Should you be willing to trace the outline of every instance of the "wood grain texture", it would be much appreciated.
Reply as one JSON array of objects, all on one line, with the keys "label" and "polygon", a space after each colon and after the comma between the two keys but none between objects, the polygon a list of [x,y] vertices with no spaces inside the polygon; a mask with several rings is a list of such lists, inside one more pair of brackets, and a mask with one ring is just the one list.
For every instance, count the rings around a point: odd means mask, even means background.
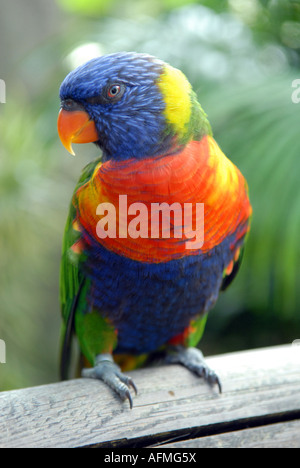
[{"label": "wood grain texture", "polygon": [[85,379],[79,379],[37,387],[0,393],[0,447],[85,447],[89,446],[112,447],[140,447],[210,436],[236,430],[291,420],[300,419],[300,346],[286,345],[207,358],[207,362],[220,376],[223,387],[223,394],[219,395],[216,389],[212,389],[184,368],[176,365],[143,369],[129,373],[135,381],[139,391],[138,395],[133,397],[134,407],[130,411],[128,402],[122,403],[102,382]]}]

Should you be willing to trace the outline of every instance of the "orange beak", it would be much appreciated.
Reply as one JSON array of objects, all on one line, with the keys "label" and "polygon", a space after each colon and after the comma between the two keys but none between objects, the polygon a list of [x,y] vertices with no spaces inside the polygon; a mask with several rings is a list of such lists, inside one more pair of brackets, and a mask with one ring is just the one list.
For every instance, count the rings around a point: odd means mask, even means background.
[{"label": "orange beak", "polygon": [[57,125],[58,127],[58,133],[61,141],[64,147],[73,155],[75,154],[72,148],[72,143],[85,143],[94,142],[99,139],[94,121],[90,119],[89,115],[84,111],[68,111],[62,108],[59,113]]}]

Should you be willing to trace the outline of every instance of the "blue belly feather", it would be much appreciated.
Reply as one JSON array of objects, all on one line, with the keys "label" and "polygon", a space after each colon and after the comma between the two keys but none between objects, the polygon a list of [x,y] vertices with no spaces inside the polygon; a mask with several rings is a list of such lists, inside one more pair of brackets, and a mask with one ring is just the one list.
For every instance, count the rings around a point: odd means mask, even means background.
[{"label": "blue belly feather", "polygon": [[84,274],[93,281],[87,301],[89,311],[97,310],[112,323],[118,331],[118,344],[116,352],[121,353],[140,354],[154,351],[180,333],[188,326],[191,319],[200,314],[205,314],[214,304],[217,299],[223,277],[223,271],[234,256],[230,247],[234,236],[230,236],[209,252],[173,260],[163,263],[143,263],[120,256],[108,250],[90,238],[86,261],[84,265]]}]

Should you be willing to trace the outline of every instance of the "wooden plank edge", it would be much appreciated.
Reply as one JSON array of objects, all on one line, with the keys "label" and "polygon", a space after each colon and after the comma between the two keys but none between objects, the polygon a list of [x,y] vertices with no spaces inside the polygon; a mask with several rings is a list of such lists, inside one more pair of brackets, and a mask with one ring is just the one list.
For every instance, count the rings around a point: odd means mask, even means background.
[{"label": "wooden plank edge", "polygon": [[153,447],[164,449],[187,449],[189,450],[194,448],[198,449],[203,448],[300,448],[300,419],[296,419],[288,421],[273,423],[251,428],[249,427],[241,428],[238,430],[193,439],[178,441],[169,441],[168,443]]},{"label": "wooden plank edge", "polygon": [[[140,448],[169,447],[184,446],[184,444],[193,444],[194,440],[202,440],[216,437],[241,431],[251,429],[257,429],[278,424],[284,424],[296,421],[300,421],[300,410],[288,412],[271,414],[267,416],[261,417],[246,418],[233,421],[225,422],[187,429],[162,433],[151,436],[132,439],[122,439],[101,443],[81,446],[81,448]],[[300,440],[300,432],[299,434],[299,442]]]}]

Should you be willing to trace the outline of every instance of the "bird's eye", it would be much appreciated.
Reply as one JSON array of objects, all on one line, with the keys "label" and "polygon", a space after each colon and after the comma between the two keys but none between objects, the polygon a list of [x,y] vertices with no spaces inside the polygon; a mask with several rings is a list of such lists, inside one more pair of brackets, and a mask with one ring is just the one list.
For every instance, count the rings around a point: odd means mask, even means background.
[{"label": "bird's eye", "polygon": [[111,100],[117,100],[121,98],[124,93],[125,89],[125,86],[122,84],[111,84],[107,89],[107,97]]},{"label": "bird's eye", "polygon": [[109,84],[102,90],[101,94],[86,99],[87,103],[94,105],[103,105],[115,103],[119,101],[122,97],[125,91],[126,87],[124,84],[112,83],[114,84]]},{"label": "bird's eye", "polygon": [[112,86],[108,89],[108,93],[107,93],[109,98],[113,98],[119,94],[121,89],[122,88],[118,85],[114,85]]}]

